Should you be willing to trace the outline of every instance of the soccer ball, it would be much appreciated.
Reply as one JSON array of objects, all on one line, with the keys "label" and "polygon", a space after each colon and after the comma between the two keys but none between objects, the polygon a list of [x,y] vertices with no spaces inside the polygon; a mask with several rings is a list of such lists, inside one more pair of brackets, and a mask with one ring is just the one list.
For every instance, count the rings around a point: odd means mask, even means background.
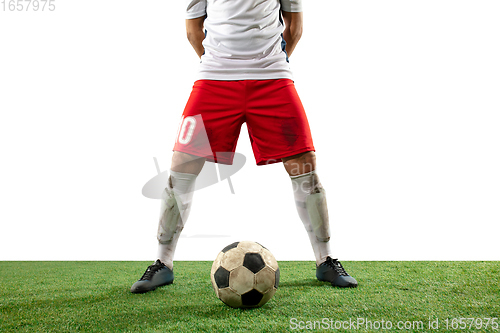
[{"label": "soccer ball", "polygon": [[233,243],[225,247],[217,256],[212,266],[211,273],[211,279],[213,287],[218,298],[228,305],[235,308],[260,307],[272,298],[278,288],[280,271],[276,260],[268,249],[257,243],[249,241],[242,241]]}]

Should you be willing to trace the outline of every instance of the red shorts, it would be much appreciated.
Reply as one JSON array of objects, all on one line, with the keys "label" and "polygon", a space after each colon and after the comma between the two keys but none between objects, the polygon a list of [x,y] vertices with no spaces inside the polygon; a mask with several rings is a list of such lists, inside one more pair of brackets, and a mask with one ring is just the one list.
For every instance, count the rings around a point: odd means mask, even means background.
[{"label": "red shorts", "polygon": [[309,125],[303,106],[295,89],[293,81],[289,79],[280,79],[276,80],[253,80],[231,81],[199,80],[194,83],[193,89],[184,111],[173,150],[207,158],[209,161],[227,164],[232,164],[234,153],[242,124],[246,122],[255,158],[258,165],[280,162],[282,158],[309,151],[314,151]]}]

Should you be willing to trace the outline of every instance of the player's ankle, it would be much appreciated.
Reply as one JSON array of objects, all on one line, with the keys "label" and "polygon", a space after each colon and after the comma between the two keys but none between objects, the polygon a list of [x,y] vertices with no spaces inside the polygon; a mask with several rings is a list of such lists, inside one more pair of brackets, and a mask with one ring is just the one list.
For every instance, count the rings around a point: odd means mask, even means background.
[{"label": "player's ankle", "polygon": [[173,270],[173,262],[169,260],[164,260],[166,259],[159,258],[158,260],[171,270]]}]

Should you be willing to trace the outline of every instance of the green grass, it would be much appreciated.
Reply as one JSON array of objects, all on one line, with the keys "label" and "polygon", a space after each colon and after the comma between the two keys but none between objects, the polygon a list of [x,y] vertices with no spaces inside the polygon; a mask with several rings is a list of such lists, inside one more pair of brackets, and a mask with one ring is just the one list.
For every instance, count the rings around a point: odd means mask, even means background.
[{"label": "green grass", "polygon": [[[104,332],[274,332],[291,331],[290,318],[302,321],[321,321],[324,317],[336,321],[346,321],[364,318],[374,321],[408,322],[423,321],[424,329],[397,330],[394,326],[392,331],[417,332],[435,332],[427,327],[429,319],[439,319],[440,332],[463,332],[480,331],[472,329],[446,329],[444,319],[464,317],[485,318],[500,317],[500,262],[344,262],[344,267],[361,283],[357,289],[332,288],[328,283],[316,281],[314,262],[280,262],[281,278],[279,289],[273,299],[261,308],[245,310],[229,308],[217,299],[212,289],[209,277],[211,262],[176,262],[174,284],[140,295],[131,294],[128,289],[142,274],[149,263],[143,262],[0,262],[0,332],[64,332],[81,331]],[[358,332],[377,331],[359,328]],[[329,331],[351,332],[351,329]],[[490,327],[484,331],[496,332]]]}]

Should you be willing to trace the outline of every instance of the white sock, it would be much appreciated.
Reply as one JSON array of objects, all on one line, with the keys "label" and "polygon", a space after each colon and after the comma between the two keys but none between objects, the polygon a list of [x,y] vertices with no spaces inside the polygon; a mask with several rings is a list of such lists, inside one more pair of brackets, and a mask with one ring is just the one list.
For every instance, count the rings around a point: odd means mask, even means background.
[{"label": "white sock", "polygon": [[[179,219],[177,230],[170,241],[166,243],[162,243],[158,242],[158,259],[171,269],[173,269],[173,259],[178,239],[189,215],[194,188],[197,175],[177,172],[170,170],[170,179],[172,180],[172,184],[166,185],[173,190],[176,196],[177,204],[179,208],[181,219]],[[163,215],[163,212],[159,213]]]},{"label": "white sock", "polygon": [[296,206],[299,215],[303,223],[309,237],[315,256],[317,265],[318,265],[324,262],[328,256],[333,257],[331,254],[330,243],[329,241],[325,242],[319,241],[314,233],[313,228],[306,204],[306,197],[311,194],[315,182],[320,183],[317,176],[314,171],[308,173],[290,177],[292,181]]}]

